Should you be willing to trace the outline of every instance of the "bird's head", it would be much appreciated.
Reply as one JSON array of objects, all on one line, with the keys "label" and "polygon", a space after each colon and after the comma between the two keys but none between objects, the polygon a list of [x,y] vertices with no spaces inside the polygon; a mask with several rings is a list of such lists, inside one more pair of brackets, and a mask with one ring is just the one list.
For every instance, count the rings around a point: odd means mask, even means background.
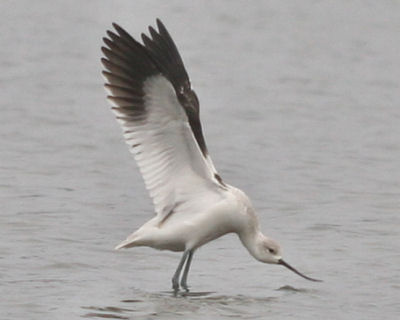
[{"label": "bird's head", "polygon": [[258,260],[265,263],[273,264],[277,264],[281,258],[281,250],[279,244],[275,241],[261,234],[256,238],[254,257]]},{"label": "bird's head", "polygon": [[303,274],[290,265],[282,259],[280,246],[277,242],[265,236],[260,233],[256,239],[255,246],[253,254],[256,259],[260,261],[265,263],[282,265],[302,277],[308,280],[313,281],[319,282],[322,280],[311,278]]}]

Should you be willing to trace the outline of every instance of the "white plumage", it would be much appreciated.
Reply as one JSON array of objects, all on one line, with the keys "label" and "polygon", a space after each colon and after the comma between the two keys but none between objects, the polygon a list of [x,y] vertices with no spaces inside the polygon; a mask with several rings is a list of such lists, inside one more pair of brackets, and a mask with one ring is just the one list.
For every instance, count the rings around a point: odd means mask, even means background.
[{"label": "white plumage", "polygon": [[[198,247],[223,235],[232,232],[237,233],[243,244],[256,259],[263,262],[283,265],[307,279],[317,281],[302,274],[282,260],[279,244],[260,233],[258,220],[250,201],[242,191],[223,182],[217,173],[207,150],[202,131],[199,115],[199,104],[178,51],[172,39],[161,21],[157,19],[158,31],[149,26],[151,38],[142,35],[143,45],[135,40],[119,26],[114,24],[117,33],[108,32],[109,39],[103,39],[107,46],[102,48],[105,57],[102,61],[107,70],[103,72],[108,82],[105,88],[111,93],[108,97],[111,102],[118,121],[122,126],[124,138],[134,156],[153,202],[156,215],[116,247],[116,249],[140,246],[147,246],[162,250],[183,251],[183,256],[172,280],[175,292],[179,289],[179,278],[181,287],[187,290],[187,278],[193,254]],[[182,277],[181,271],[185,266]]]},{"label": "white plumage", "polygon": [[127,117],[116,108],[114,110],[123,129],[125,139],[136,160],[148,190],[153,201],[157,216],[161,221],[172,210],[180,203],[195,202],[192,194],[205,193],[214,195],[219,194],[217,182],[213,180],[214,173],[201,153],[200,149],[196,142],[190,127],[187,116],[177,100],[173,87],[164,76],[159,75],[148,78],[144,84],[144,102],[148,110],[146,120],[139,124]]}]

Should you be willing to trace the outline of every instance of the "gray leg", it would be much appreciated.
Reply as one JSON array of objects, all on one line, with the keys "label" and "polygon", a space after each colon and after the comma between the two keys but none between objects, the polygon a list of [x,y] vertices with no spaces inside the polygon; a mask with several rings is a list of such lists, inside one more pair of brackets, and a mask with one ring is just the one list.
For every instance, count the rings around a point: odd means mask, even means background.
[{"label": "gray leg", "polygon": [[176,270],[172,279],[172,286],[175,292],[177,292],[179,289],[179,278],[181,271],[189,253],[189,251],[185,251]]},{"label": "gray leg", "polygon": [[193,255],[193,251],[192,249],[189,253],[186,263],[182,278],[181,279],[181,287],[187,291],[189,291],[188,288],[187,283],[187,279],[191,263]]}]

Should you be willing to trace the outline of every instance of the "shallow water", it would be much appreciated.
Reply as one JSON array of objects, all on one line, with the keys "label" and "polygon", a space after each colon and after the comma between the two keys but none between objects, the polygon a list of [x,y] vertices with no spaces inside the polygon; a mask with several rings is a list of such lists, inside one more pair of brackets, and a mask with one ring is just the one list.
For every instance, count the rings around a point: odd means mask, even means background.
[{"label": "shallow water", "polygon": [[[399,251],[400,163],[399,53],[400,7],[395,1],[367,2],[275,2],[255,1],[249,3],[234,1],[205,2],[159,1],[44,1],[4,1],[0,3],[3,31],[0,40],[1,96],[0,139],[0,195],[2,206],[0,217],[0,319],[71,319],[75,318],[146,319],[260,319],[266,317],[285,319],[396,319],[400,311]],[[323,279],[323,283],[311,283],[280,267],[264,265],[253,260],[233,235],[226,236],[200,249],[195,255],[190,277],[191,294],[174,297],[170,289],[170,279],[180,258],[178,254],[142,248],[117,252],[112,248],[152,215],[152,207],[135,165],[128,152],[105,98],[100,73],[100,44],[106,30],[115,20],[137,37],[157,17],[162,18],[177,42],[201,102],[206,139],[215,164],[224,180],[243,189],[252,199],[266,233],[281,242],[285,259],[307,275]]]}]

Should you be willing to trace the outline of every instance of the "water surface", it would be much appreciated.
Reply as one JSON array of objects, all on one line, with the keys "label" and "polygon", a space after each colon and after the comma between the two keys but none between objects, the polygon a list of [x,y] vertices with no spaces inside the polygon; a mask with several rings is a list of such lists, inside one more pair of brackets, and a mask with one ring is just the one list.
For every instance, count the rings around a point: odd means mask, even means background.
[{"label": "water surface", "polygon": [[[284,319],[395,319],[399,313],[400,138],[399,57],[400,7],[395,1],[278,2],[252,1],[187,2],[183,1],[43,1],[4,1],[0,5],[3,26],[0,49],[1,116],[0,121],[0,194],[2,206],[0,217],[0,312],[2,319],[67,319],[82,318],[102,319],[262,319],[266,317]],[[170,291],[170,279],[180,259],[180,255],[143,248],[116,252],[112,248],[152,215],[152,206],[141,179],[105,99],[100,73],[101,39],[114,20],[138,37],[158,17],[162,18],[177,42],[200,99],[206,139],[215,164],[224,180],[243,189],[252,198],[265,233],[281,242],[286,260],[308,275],[324,279],[323,283],[308,282],[283,268],[260,264],[252,259],[234,235],[224,237],[200,249],[195,255],[190,279],[192,294],[174,297]]]}]

